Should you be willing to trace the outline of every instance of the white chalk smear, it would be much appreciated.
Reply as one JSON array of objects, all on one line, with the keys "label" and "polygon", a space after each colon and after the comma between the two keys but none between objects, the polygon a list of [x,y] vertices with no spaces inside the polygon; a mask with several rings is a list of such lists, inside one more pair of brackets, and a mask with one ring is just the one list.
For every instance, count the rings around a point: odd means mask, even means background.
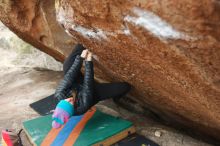
[{"label": "white chalk smear", "polygon": [[143,27],[149,31],[154,35],[160,38],[161,39],[189,39],[191,38],[187,35],[174,29],[172,26],[165,21],[160,18],[160,17],[149,11],[143,10],[139,8],[135,7],[133,10],[134,14],[138,16],[137,17],[129,16],[130,15],[125,16],[124,20],[128,22],[132,23],[139,26]]},{"label": "white chalk smear", "polygon": [[[72,19],[73,18],[71,14],[72,14],[74,13],[72,8],[69,6],[65,8],[65,10],[61,7],[56,6],[56,12],[57,10],[56,15],[57,13],[56,18],[59,23],[64,25],[64,27],[67,25],[72,23],[73,22]],[[69,13],[64,13],[67,11]]]},{"label": "white chalk smear", "polygon": [[[84,37],[88,39],[93,38],[93,39],[102,40],[107,40],[109,35],[110,36],[116,37],[119,34],[129,35],[131,34],[130,31],[126,25],[124,28],[115,31],[109,32],[111,31],[106,31],[102,29],[98,28],[92,28],[90,29],[82,26],[75,23],[73,19],[74,17],[73,18],[74,13],[73,9],[69,6],[65,7],[65,11],[62,7],[57,6],[56,8],[57,14],[57,21],[64,25],[65,28],[70,28],[75,31],[82,35]],[[66,31],[70,36],[71,34],[67,29]]]},{"label": "white chalk smear", "polygon": [[94,30],[83,27],[79,25],[75,25],[74,24],[70,25],[72,26],[71,28],[82,35],[83,36],[87,38],[92,38],[100,40],[101,39],[107,39],[106,33],[102,30],[100,29],[96,29]]},{"label": "white chalk smear", "polygon": [[103,39],[107,40],[108,38],[108,36],[112,36],[115,37],[119,34],[129,35],[131,34],[129,29],[126,27],[120,30],[112,31],[113,32],[103,30],[103,29],[98,28],[94,28],[90,29],[84,27],[80,25],[76,25],[72,23],[71,28],[82,35],[83,36],[87,38],[93,38],[99,40]]},{"label": "white chalk smear", "polygon": [[[62,24],[63,24],[65,28],[70,28],[75,31],[82,35],[83,37],[90,38],[99,39],[97,40],[103,39],[107,39],[106,33],[103,30],[94,28],[95,29],[89,29],[84,27],[80,25],[76,25],[73,20],[74,17],[72,16],[74,13],[73,9],[70,6],[65,8],[67,10],[65,10],[61,7],[57,8],[57,16],[56,16],[58,21]],[[70,36],[71,34],[67,29],[66,31]],[[67,12],[69,13],[66,13]]]},{"label": "white chalk smear", "polygon": [[[142,8],[134,7],[132,11],[137,16],[132,16],[128,15],[124,17],[124,20],[128,22],[144,28],[150,32],[155,36],[161,39],[161,40],[172,39],[182,39],[186,40],[193,39],[193,38],[182,32],[180,32],[174,28],[168,23],[155,14],[149,11],[141,9]],[[57,10],[57,19],[60,23],[64,25],[65,28],[70,28],[75,31],[82,35],[84,37],[88,39],[93,38],[93,39],[102,40],[107,40],[109,35],[115,37],[119,34],[123,34],[128,36],[131,35],[130,29],[126,26],[125,27],[118,30],[112,31],[106,31],[102,29],[98,28],[87,28],[77,24],[76,24],[73,19],[74,11],[69,5],[69,7],[65,7],[65,11],[61,6]],[[66,30],[69,35],[70,33]]]},{"label": "white chalk smear", "polygon": [[[57,5],[56,9],[57,13],[56,18],[57,16],[57,21],[64,25],[65,28],[70,28],[75,31],[82,35],[84,37],[88,39],[93,38],[93,39],[102,40],[107,40],[109,35],[110,36],[116,37],[119,34],[129,35],[131,34],[129,28],[126,26],[124,26],[124,28],[114,31],[106,31],[102,29],[98,28],[92,28],[90,29],[77,24],[76,25],[73,19],[74,17],[73,18],[74,13],[73,9],[69,6],[65,7],[65,11],[62,7],[58,7]],[[72,34],[66,29],[66,32],[70,35]]]},{"label": "white chalk smear", "polygon": [[120,29],[118,33],[124,34],[127,35],[131,35],[130,29],[126,26],[121,32]]}]

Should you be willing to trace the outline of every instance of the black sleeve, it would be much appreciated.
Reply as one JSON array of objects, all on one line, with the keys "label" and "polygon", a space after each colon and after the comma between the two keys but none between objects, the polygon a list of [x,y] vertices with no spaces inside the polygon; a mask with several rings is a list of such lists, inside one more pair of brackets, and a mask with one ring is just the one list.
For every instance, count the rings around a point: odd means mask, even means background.
[{"label": "black sleeve", "polygon": [[80,72],[80,70],[82,66],[83,60],[83,58],[82,58],[78,55],[75,60],[73,64],[65,75],[63,80],[59,83],[59,85],[56,90],[54,95],[57,100],[60,100],[68,98],[70,96],[70,92],[72,89],[71,90],[72,85],[76,80],[77,77]]},{"label": "black sleeve", "polygon": [[78,93],[77,98],[77,105],[75,105],[76,114],[82,114],[86,112],[88,110],[95,104],[96,104],[96,101],[94,101],[93,93],[94,91],[94,77],[93,62],[91,61],[85,61],[85,71],[83,85],[82,90]]},{"label": "black sleeve", "polygon": [[70,55],[66,58],[63,64],[63,70],[64,74],[66,74],[72,65],[75,60],[75,58],[79,55],[81,55],[82,51],[86,49],[80,44],[78,44],[76,45],[75,46],[73,50]]}]

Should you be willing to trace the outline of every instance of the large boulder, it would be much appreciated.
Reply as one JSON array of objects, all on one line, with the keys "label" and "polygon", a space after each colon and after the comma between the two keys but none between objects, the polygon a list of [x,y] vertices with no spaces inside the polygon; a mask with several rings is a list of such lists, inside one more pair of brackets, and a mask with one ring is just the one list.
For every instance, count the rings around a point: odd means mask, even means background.
[{"label": "large boulder", "polygon": [[[150,109],[166,120],[179,123],[196,131],[201,132],[217,139],[220,139],[220,39],[220,4],[218,0],[187,0],[183,1],[175,0],[147,0],[149,1],[138,0],[57,0],[54,8],[54,0],[49,0],[45,1],[41,0],[24,0],[10,1],[0,1],[0,19],[13,31],[19,36],[31,44],[61,61],[68,55],[75,40],[94,52],[97,65],[109,80],[121,80],[129,82],[134,87],[131,93],[134,99],[141,105]],[[71,38],[64,32],[64,28],[71,37]],[[56,22],[56,16],[58,21],[61,25]],[[55,6],[57,14],[55,16]]]},{"label": "large boulder", "polygon": [[164,115],[185,125],[192,127],[216,137],[220,138],[220,41],[220,5],[219,1],[201,0],[187,0],[183,1],[173,0],[150,0],[146,1],[140,0],[131,1],[127,0],[90,0],[89,2],[86,0],[56,0],[57,19],[72,36],[94,52],[100,65],[112,79],[116,79],[126,81],[134,86],[132,93],[141,104],[150,108],[160,115]]},{"label": "large boulder", "polygon": [[55,5],[55,0],[38,1],[40,0],[17,0],[15,1],[11,0],[3,1],[5,0],[0,0],[0,19],[4,24],[21,38],[25,41],[31,44],[37,48],[41,50],[54,57],[56,60],[63,61],[68,54],[71,50],[74,43],[73,39],[69,36],[67,34],[62,27],[58,24],[56,20]]}]

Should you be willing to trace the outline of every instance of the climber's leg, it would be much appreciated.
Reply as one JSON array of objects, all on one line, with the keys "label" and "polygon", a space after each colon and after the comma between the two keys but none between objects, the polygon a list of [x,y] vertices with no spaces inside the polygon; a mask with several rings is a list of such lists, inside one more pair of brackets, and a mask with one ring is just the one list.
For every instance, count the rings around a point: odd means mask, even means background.
[{"label": "climber's leg", "polygon": [[66,74],[69,69],[72,65],[77,55],[80,55],[85,48],[80,44],[77,44],[70,55],[68,56],[64,62],[63,67],[64,74]]},{"label": "climber's leg", "polygon": [[93,86],[95,86],[94,91],[95,89],[94,94],[96,95],[94,95],[97,99],[99,101],[104,100],[110,98],[114,98],[112,99],[116,101],[118,100],[122,97],[126,95],[126,93],[128,93],[130,91],[131,87],[128,83],[124,82],[117,82],[115,83],[97,83]]}]

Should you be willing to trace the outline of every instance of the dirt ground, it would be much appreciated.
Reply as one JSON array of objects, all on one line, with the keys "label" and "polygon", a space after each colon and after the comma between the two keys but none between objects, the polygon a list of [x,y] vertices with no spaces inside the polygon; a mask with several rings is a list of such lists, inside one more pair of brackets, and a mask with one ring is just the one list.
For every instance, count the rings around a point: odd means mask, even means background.
[{"label": "dirt ground", "polygon": [[[59,81],[62,77],[62,72],[42,69],[37,68],[13,67],[0,67],[0,108],[1,106],[0,115],[0,130],[7,128],[11,128],[19,130],[22,126],[22,121],[34,118],[40,116],[28,106],[32,103],[53,93]],[[180,132],[168,127],[162,125],[156,122],[149,118],[138,115],[134,113],[128,111],[116,105],[110,100],[108,100],[97,105],[98,108],[107,113],[127,119],[133,122],[137,130],[137,132],[143,135],[156,142],[162,146],[208,146],[210,145],[200,141],[183,134]],[[156,136],[159,132],[161,136]],[[27,146],[30,145],[26,143]]]}]

